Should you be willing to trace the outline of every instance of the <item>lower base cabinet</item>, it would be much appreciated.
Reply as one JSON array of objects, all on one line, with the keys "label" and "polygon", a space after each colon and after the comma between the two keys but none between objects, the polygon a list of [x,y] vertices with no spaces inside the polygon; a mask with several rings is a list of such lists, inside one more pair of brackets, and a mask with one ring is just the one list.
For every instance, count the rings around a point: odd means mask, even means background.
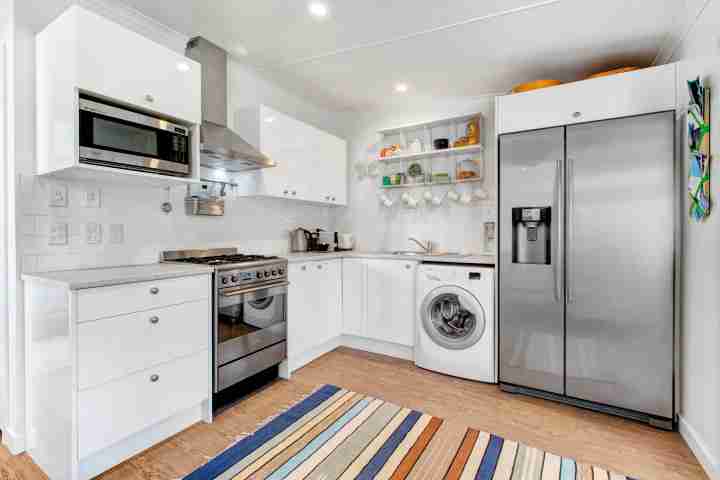
[{"label": "lower base cabinet", "polygon": [[340,335],[342,314],[341,277],[341,260],[331,260],[329,261],[314,261],[289,265],[288,270],[290,285],[288,291],[288,358],[292,369],[299,367],[298,363],[309,354]]}]

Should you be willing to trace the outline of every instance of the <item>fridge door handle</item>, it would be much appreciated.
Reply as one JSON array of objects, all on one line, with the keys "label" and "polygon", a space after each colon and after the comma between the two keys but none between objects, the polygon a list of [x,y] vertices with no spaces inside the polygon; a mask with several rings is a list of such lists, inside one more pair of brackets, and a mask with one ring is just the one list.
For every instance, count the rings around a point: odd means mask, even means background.
[{"label": "fridge door handle", "polygon": [[563,162],[561,158],[557,159],[556,166],[554,192],[554,206],[555,214],[553,215],[557,228],[557,238],[553,264],[553,272],[555,287],[554,291],[556,303],[564,302],[563,289],[563,265],[562,258],[564,233],[563,224]]},{"label": "fridge door handle", "polygon": [[567,198],[567,208],[566,223],[567,232],[565,240],[566,264],[565,276],[567,292],[567,304],[573,304],[575,299],[573,281],[573,240],[574,230],[573,226],[574,204],[574,159],[567,157]]}]

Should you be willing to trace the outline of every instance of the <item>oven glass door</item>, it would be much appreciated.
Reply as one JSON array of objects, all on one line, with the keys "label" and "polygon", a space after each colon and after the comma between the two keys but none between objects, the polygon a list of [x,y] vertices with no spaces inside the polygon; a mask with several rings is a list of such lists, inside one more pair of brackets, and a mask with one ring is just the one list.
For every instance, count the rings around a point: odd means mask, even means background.
[{"label": "oven glass door", "polygon": [[285,341],[287,331],[286,320],[287,284],[257,288],[230,288],[221,290],[219,294],[216,325],[217,349],[216,366],[219,367],[275,344]]},{"label": "oven glass door", "polygon": [[79,115],[79,141],[81,162],[152,171],[160,171],[176,175],[187,175],[190,171],[189,147],[190,141],[188,129],[183,126],[173,124],[167,121],[115,106],[81,97]]}]

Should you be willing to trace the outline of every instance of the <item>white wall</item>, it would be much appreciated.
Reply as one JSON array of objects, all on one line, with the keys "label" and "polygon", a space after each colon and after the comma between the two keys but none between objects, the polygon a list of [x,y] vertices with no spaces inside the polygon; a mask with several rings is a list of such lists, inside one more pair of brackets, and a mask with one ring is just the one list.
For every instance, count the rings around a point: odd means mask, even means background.
[{"label": "white wall", "polygon": [[[330,208],[279,200],[230,198],[227,202],[225,216],[217,218],[187,217],[184,212],[184,188],[176,188],[170,191],[91,182],[59,182],[69,190],[68,207],[48,207],[49,189],[56,185],[53,180],[34,178],[34,34],[71,3],[80,3],[175,50],[181,50],[186,37],[110,0],[15,0],[16,11],[13,17],[9,55],[11,103],[8,107],[11,128],[8,137],[9,158],[7,187],[10,216],[8,223],[11,255],[9,269],[9,352],[9,413],[7,421],[0,426],[3,430],[3,441],[16,451],[23,448],[24,422],[24,340],[21,273],[36,270],[50,270],[156,262],[160,251],[164,249],[223,246],[237,246],[246,251],[281,254],[289,249],[289,229],[301,224],[332,229],[333,217]],[[298,95],[281,89],[252,69],[233,63],[230,91],[233,107],[262,102],[317,126],[341,135],[347,116],[311,104]],[[68,223],[70,235],[68,245],[52,246],[48,244],[50,227],[55,222]],[[98,245],[86,245],[83,237],[84,227],[89,221],[102,224],[102,242]],[[101,208],[81,207],[80,197],[85,189],[101,190]],[[118,245],[109,243],[109,225],[124,225],[124,241]],[[160,204],[169,199],[175,208],[167,215],[161,212]]]},{"label": "white wall", "polygon": [[[704,224],[688,223],[688,198],[684,193],[683,220],[684,241],[683,250],[681,352],[681,431],[691,447],[712,478],[720,480],[720,348],[720,296],[718,292],[720,281],[720,217],[718,209],[720,198],[720,183],[716,176],[712,181],[712,194],[716,209]],[[688,104],[687,80],[700,76],[713,88],[712,103],[711,144],[715,152],[720,151],[720,59],[718,52],[720,33],[720,0],[710,0],[698,20],[676,52],[673,60],[679,61],[679,106]],[[683,160],[682,179],[686,178],[688,168],[687,141],[682,144]]]},{"label": "white wall", "polygon": [[[358,248],[362,250],[405,250],[418,248],[407,240],[411,235],[422,240],[432,240],[441,250],[480,253],[484,250],[483,239],[483,221],[495,221],[496,175],[496,164],[494,132],[494,99],[490,97],[440,100],[409,104],[395,103],[389,110],[363,113],[356,118],[349,140],[349,207],[339,215],[337,228],[342,231],[355,233]],[[479,112],[483,114],[482,136],[486,149],[484,155],[485,180],[482,186],[491,195],[488,200],[467,206],[447,203],[440,207],[426,206],[413,210],[401,206],[398,199],[404,190],[392,189],[383,191],[397,200],[392,208],[383,207],[378,198],[380,178],[358,178],[354,166],[358,162],[366,162],[376,154],[373,146],[379,142],[378,129],[433,120],[441,118]],[[470,191],[481,184],[468,184],[455,187],[444,186],[407,190],[419,197],[427,190],[443,193],[454,187],[461,193],[466,190]],[[451,168],[451,161],[434,161],[437,167]]]}]

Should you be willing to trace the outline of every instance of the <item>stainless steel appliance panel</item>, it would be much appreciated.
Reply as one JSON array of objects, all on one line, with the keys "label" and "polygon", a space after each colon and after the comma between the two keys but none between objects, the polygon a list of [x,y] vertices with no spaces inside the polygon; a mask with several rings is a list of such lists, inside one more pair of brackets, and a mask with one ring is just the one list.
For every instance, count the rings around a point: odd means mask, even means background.
[{"label": "stainless steel appliance panel", "polygon": [[287,348],[285,341],[267,348],[256,353],[223,366],[218,369],[217,380],[217,386],[216,393],[235,384],[240,381],[278,364],[282,362],[287,356]]},{"label": "stainless steel appliance panel", "polygon": [[[563,189],[564,127],[504,135],[499,140],[500,175],[499,246],[499,374],[500,382],[538,389],[560,394],[564,393],[564,305],[562,245]],[[513,263],[513,207],[550,206],[550,265]]]},{"label": "stainless steel appliance panel", "polygon": [[674,113],[669,112],[638,117],[606,121],[567,127],[567,303],[566,320],[567,396],[669,418],[673,417],[673,381],[674,131]]}]

